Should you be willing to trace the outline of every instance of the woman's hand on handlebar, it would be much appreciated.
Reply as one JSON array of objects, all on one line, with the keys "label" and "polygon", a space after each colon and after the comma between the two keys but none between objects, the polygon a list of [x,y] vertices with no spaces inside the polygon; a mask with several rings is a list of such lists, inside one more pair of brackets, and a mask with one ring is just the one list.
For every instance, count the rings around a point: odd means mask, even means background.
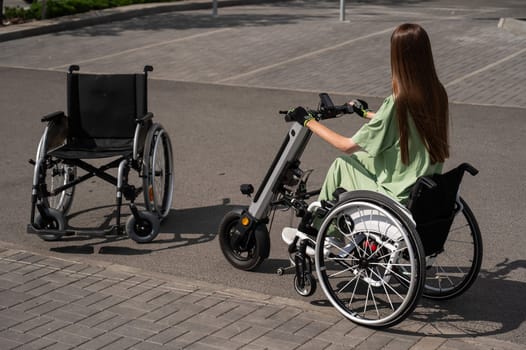
[{"label": "woman's hand on handlebar", "polygon": [[292,109],[287,112],[287,116],[292,122],[292,120],[297,122],[303,126],[306,126],[307,123],[312,120],[316,120],[316,119],[315,115],[311,112],[308,111],[304,108],[300,106],[297,107]]},{"label": "woman's hand on handlebar", "polygon": [[350,103],[348,104],[352,106],[353,111],[361,117],[363,118],[367,118],[369,113],[371,113],[369,110],[368,104],[366,101],[359,99],[355,100],[348,102]]}]

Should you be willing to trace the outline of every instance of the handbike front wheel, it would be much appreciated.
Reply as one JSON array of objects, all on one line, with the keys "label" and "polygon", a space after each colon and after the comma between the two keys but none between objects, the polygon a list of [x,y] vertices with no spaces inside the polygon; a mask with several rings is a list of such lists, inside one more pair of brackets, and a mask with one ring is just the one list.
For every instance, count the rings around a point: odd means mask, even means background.
[{"label": "handbike front wheel", "polygon": [[344,201],[338,204],[329,212],[321,225],[316,244],[315,263],[320,285],[331,304],[344,316],[355,323],[372,328],[390,327],[404,320],[414,309],[423,291],[425,274],[425,264],[424,251],[414,225],[407,215],[395,202],[380,194],[367,191],[355,191],[349,194]]},{"label": "handbike front wheel", "polygon": [[218,233],[220,246],[222,253],[230,264],[238,269],[248,271],[256,269],[263,261],[268,254],[269,241],[268,232],[266,232],[266,226],[260,224],[245,232],[241,238],[238,229],[238,225],[242,215],[241,211],[231,211],[225,215],[220,224]]}]

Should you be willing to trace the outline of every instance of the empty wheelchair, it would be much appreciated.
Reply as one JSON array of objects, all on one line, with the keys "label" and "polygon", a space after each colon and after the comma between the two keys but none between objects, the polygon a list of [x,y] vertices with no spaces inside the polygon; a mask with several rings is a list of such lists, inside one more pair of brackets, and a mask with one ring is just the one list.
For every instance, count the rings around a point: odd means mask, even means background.
[{"label": "empty wheelchair", "polygon": [[[38,145],[35,160],[29,161],[35,166],[32,187],[30,223],[27,232],[38,234],[43,240],[52,241],[73,235],[109,236],[126,234],[136,242],[143,243],[152,241],[159,233],[160,223],[168,214],[171,207],[174,181],[172,147],[169,135],[162,125],[153,122],[153,114],[147,110],[147,74],[154,69],[146,65],[142,74],[80,74],[78,65],[69,66],[67,77],[67,114],[61,111],[42,116],[42,122],[47,123]],[[66,217],[74,199],[76,186],[95,176],[116,187],[116,208],[115,223],[104,229],[73,229],[67,226]],[[121,209],[123,198],[128,200],[131,213],[125,225],[121,225]],[[129,183],[130,170],[136,171],[142,186],[136,186]],[[143,193],[144,209],[139,210],[134,201]]]},{"label": "empty wheelchair", "polygon": [[[307,182],[311,171],[303,171],[300,167],[302,155],[312,135],[311,130],[293,122],[256,194],[251,184],[241,185],[241,192],[252,197],[248,209],[237,209],[226,214],[219,226],[218,233],[221,250],[231,265],[242,270],[255,270],[270,254],[269,230],[275,210],[293,209],[300,221],[297,227],[285,227],[281,236],[288,246],[290,266],[278,269],[280,275],[289,270],[294,270],[294,288],[302,296],[311,296],[319,284],[330,303],[345,317],[358,324],[375,328],[392,326],[404,320],[415,308],[421,296],[437,299],[447,299],[460,295],[470,287],[478,275],[482,259],[482,239],[475,217],[464,200],[459,195],[459,187],[465,171],[475,175],[478,171],[468,164],[463,164],[448,173],[421,178],[415,184],[407,207],[384,195],[369,191],[337,191],[333,200],[308,203],[309,199],[319,194],[319,190],[307,191]],[[319,120],[339,117],[353,111],[348,105],[335,106],[327,94],[320,94],[319,108],[309,112]],[[287,122],[292,121],[287,111],[282,111]]]}]

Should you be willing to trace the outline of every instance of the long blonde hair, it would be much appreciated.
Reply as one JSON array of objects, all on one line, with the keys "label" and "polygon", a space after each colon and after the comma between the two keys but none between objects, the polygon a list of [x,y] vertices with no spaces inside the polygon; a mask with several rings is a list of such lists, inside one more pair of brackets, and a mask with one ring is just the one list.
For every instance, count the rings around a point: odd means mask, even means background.
[{"label": "long blonde hair", "polygon": [[417,130],[430,156],[433,163],[442,162],[449,157],[449,143],[448,126],[449,122],[448,99],[447,93],[438,78],[435,69],[429,37],[423,28],[416,24],[405,23],[397,27],[391,37],[391,56],[392,86],[395,99],[397,120],[400,134],[401,155],[403,164],[409,164],[408,139],[409,128],[408,123],[409,114],[411,115]]}]

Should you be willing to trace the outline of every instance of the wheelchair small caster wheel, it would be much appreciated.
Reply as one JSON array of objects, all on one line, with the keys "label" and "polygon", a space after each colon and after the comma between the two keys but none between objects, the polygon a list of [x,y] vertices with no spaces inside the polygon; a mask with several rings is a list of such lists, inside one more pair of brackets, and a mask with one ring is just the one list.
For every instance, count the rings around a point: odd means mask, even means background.
[{"label": "wheelchair small caster wheel", "polygon": [[[65,227],[64,217],[62,213],[56,209],[50,208],[46,208],[46,216],[43,216],[38,212],[35,217],[34,224],[35,228],[45,230],[52,230],[63,231]],[[56,241],[61,239],[62,235],[58,234],[47,233],[43,233],[38,235],[42,240],[47,241]]]},{"label": "wheelchair small caster wheel", "polygon": [[133,215],[128,218],[126,225],[126,232],[131,239],[138,243],[146,243],[150,242],[154,240],[158,234],[160,230],[160,221],[158,216],[148,211],[142,211],[138,213],[138,218],[136,219]]},{"label": "wheelchair small caster wheel", "polygon": [[280,276],[284,275],[285,272],[283,268],[278,268],[276,272],[278,276],[279,275]]},{"label": "wheelchair small caster wheel", "polygon": [[297,293],[305,297],[311,296],[315,291],[316,289],[316,281],[313,276],[309,273],[305,273],[304,276],[304,281],[303,286],[300,286],[300,280],[297,275],[294,278],[294,287]]}]

